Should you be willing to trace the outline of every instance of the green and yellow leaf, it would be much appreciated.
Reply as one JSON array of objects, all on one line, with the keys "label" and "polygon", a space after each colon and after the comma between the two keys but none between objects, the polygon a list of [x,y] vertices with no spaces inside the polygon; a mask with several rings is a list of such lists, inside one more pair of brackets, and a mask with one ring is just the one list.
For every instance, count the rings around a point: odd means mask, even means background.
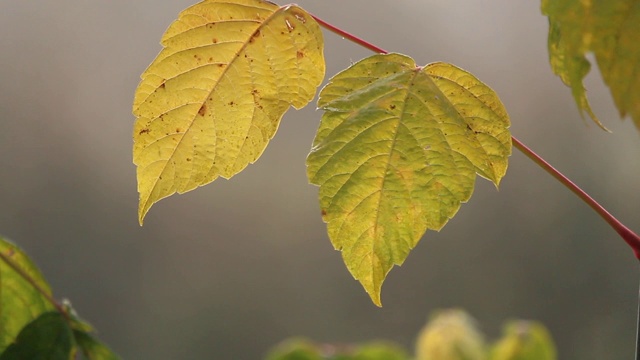
[{"label": "green and yellow leaf", "polygon": [[571,87],[574,98],[581,112],[586,111],[595,122],[604,129],[603,125],[593,112],[587,99],[583,80],[590,70],[590,64],[585,55],[590,52],[594,53],[599,68],[605,82],[609,87],[616,105],[622,118],[629,114],[635,122],[636,126],[640,128],[640,2],[636,0],[597,0],[593,1],[575,0],[542,0],[542,12],[549,17],[550,28],[548,41],[550,62],[554,72],[559,75],[564,83]]},{"label": "green and yellow leaf", "polygon": [[[14,341],[22,329],[45,312],[52,311],[54,307],[34,285],[38,286],[46,295],[51,296],[51,290],[48,284],[38,269],[20,248],[8,241],[0,237],[0,355]],[[33,283],[28,282],[26,275]]]},{"label": "green and yellow leaf", "polygon": [[335,76],[321,92],[318,106],[325,111],[307,163],[307,174],[311,183],[320,186],[320,205],[329,236],[335,248],[340,250],[349,271],[363,286],[375,304],[380,305],[380,291],[383,280],[394,264],[400,266],[427,229],[439,230],[472,195],[476,174],[491,180],[497,186],[506,172],[508,156],[512,153],[508,116],[496,93],[469,73],[450,64],[435,63],[419,68],[410,57],[398,54],[370,56]]},{"label": "green and yellow leaf", "polygon": [[255,0],[205,0],[181,12],[178,18],[167,30],[162,39],[163,50],[143,74],[134,98],[133,113],[137,118],[134,128],[133,160],[137,167],[138,189],[140,195],[139,218],[141,224],[152,204],[176,192],[183,193],[211,182],[218,177],[230,178],[258,159],[277,130],[281,118],[291,105],[298,109],[311,101],[324,76],[323,40],[321,30],[313,18],[302,9],[294,5],[279,7],[269,1]]}]

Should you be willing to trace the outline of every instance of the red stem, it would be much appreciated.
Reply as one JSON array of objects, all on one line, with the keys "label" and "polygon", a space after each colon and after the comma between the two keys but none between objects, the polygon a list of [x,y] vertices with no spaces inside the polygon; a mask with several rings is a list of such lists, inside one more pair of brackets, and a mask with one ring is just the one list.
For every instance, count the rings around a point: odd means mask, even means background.
[{"label": "red stem", "polygon": [[640,259],[640,237],[627,227],[611,214],[600,204],[578,186],[538,155],[513,136],[512,137],[512,142],[514,146],[529,158],[555,178],[575,194],[588,205],[606,221],[623,239],[632,249],[637,259]]},{"label": "red stem", "polygon": [[[515,147],[574,193],[604,219],[622,238],[632,249],[637,259],[640,260],[640,237],[618,220],[596,201],[579,187],[547,162],[517,139],[512,136],[512,142]],[[387,54],[387,51],[372,44],[329,23],[313,15],[311,15],[321,26],[334,33],[376,53]]]}]

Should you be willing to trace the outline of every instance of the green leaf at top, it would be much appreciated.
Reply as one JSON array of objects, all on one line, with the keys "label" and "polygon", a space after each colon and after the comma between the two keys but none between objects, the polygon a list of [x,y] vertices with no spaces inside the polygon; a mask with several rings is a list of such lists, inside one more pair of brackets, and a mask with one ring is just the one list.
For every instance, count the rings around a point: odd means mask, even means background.
[{"label": "green leaf at top", "polygon": [[258,159],[275,133],[283,115],[291,106],[300,109],[313,99],[317,88],[323,80],[325,69],[322,32],[313,17],[297,6],[291,5],[280,7],[268,1],[258,0],[205,0],[184,10],[162,37],[163,50],[143,74],[135,95],[132,113],[137,117],[133,134],[133,160],[137,167],[138,191],[140,195],[138,216],[141,225],[147,212],[154,203],[175,193],[184,193],[211,182],[219,177],[230,178]]},{"label": "green leaf at top", "polygon": [[507,168],[507,160],[512,151],[508,115],[496,94],[471,74],[450,64],[435,63],[419,68],[410,57],[398,54],[372,55],[335,76],[321,92],[318,107],[325,111],[307,163],[307,174],[310,182],[320,186],[319,197],[324,221],[328,223],[328,234],[335,248],[340,250],[349,271],[363,286],[376,305],[380,306],[380,291],[383,280],[394,264],[400,266],[427,229],[440,230],[472,194],[476,173],[498,185]]},{"label": "green leaf at top", "polygon": [[590,70],[590,64],[584,55],[593,51],[605,83],[609,86],[616,105],[622,117],[629,113],[640,129],[640,2],[636,0],[599,0],[593,1],[571,0],[542,0],[542,12],[549,17],[549,36],[548,41],[550,62],[553,70],[572,90],[573,95],[581,112],[586,111],[597,124],[604,128],[591,109],[586,96],[583,80]]},{"label": "green leaf at top", "polygon": [[[48,302],[46,298],[34,285],[36,285],[49,296],[51,295],[50,287],[38,269],[20,248],[8,241],[0,238],[0,354],[15,340],[22,328],[46,312],[54,309],[53,305]],[[23,273],[32,280],[33,284],[23,277]]]}]

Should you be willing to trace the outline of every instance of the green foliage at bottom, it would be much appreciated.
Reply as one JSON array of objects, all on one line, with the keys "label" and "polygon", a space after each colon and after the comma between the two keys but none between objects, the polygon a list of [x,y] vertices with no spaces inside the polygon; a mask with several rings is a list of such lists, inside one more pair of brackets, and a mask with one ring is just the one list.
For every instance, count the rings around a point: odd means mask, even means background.
[{"label": "green foliage at bottom", "polygon": [[111,350],[91,336],[92,326],[79,318],[69,303],[58,304],[54,299],[49,285],[35,265],[18,246],[0,237],[0,360],[64,360],[75,359],[79,351],[85,360],[115,360],[119,358]]},{"label": "green foliage at bottom", "polygon": [[58,312],[48,312],[43,314],[23,328],[17,337],[14,343],[11,344],[0,357],[0,360],[20,360],[29,359],[34,360],[43,359],[69,359],[74,346],[74,342],[72,332],[68,325],[66,320],[62,314]]},{"label": "green foliage at bottom", "polygon": [[375,342],[359,345],[340,345],[318,344],[306,339],[300,338],[294,338],[285,341],[275,347],[267,356],[266,360],[409,360],[410,358],[406,351],[399,346],[390,342],[385,341]]},{"label": "green foliage at bottom", "polygon": [[505,326],[503,336],[492,345],[487,344],[474,319],[461,309],[436,311],[429,321],[419,333],[416,343],[415,356],[411,357],[406,350],[397,345],[383,340],[360,345],[336,345],[315,343],[307,339],[295,338],[286,340],[272,349],[265,360],[444,360],[557,360],[555,346],[547,329],[539,323],[521,320],[508,322]]}]

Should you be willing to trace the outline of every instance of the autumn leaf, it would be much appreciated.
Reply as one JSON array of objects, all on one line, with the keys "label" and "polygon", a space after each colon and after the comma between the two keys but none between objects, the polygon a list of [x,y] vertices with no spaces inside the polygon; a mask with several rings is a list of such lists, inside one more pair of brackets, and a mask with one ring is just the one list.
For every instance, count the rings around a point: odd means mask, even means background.
[{"label": "autumn leaf", "polygon": [[593,112],[587,99],[583,80],[590,70],[591,65],[584,55],[593,51],[604,80],[609,87],[616,105],[622,118],[628,114],[633,118],[637,127],[640,128],[640,58],[640,2],[632,0],[583,1],[579,0],[542,0],[542,12],[549,17],[549,36],[548,41],[550,62],[553,70],[572,90],[573,95],[581,113],[586,111],[595,122],[604,129],[604,127]]},{"label": "autumn leaf", "polygon": [[162,37],[163,50],[144,73],[135,95],[133,113],[137,118],[134,128],[133,160],[137,166],[138,190],[140,194],[139,219],[141,224],[150,207],[159,200],[177,192],[183,193],[213,181],[218,177],[230,178],[258,159],[275,133],[284,114],[291,105],[297,109],[305,106],[313,97],[324,76],[323,40],[321,30],[313,18],[299,7],[292,5],[279,7],[270,2],[258,0],[206,0],[183,11]]},{"label": "autumn leaf", "polygon": [[335,248],[340,250],[349,271],[363,286],[375,304],[380,305],[380,291],[383,280],[394,264],[400,266],[427,229],[439,230],[472,195],[476,173],[498,184],[506,172],[508,155],[512,154],[508,115],[496,94],[471,74],[452,65],[437,62],[420,68],[410,57],[398,54],[370,56],[335,76],[321,92],[318,107],[325,111],[307,163],[307,173],[311,183],[320,186],[319,197],[324,221],[328,223],[328,234]]}]

